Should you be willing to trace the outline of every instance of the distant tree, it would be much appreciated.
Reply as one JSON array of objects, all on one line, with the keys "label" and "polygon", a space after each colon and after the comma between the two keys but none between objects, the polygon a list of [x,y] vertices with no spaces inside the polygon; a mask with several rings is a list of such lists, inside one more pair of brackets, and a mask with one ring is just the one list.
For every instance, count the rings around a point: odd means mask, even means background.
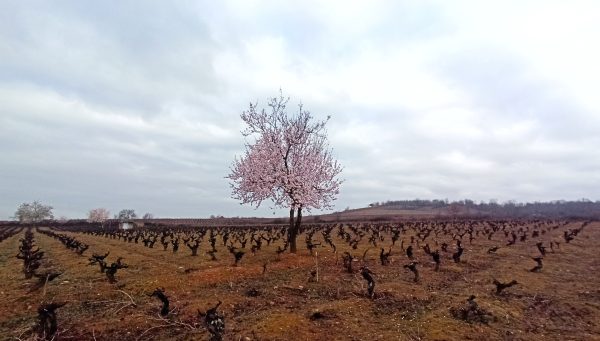
[{"label": "distant tree", "polygon": [[154,219],[154,215],[151,213],[145,213],[142,218],[143,219]]},{"label": "distant tree", "polygon": [[22,203],[18,208],[16,212],[14,217],[18,220],[23,223],[37,223],[45,219],[53,219],[53,212],[52,214],[53,207],[48,205],[44,205],[37,201],[30,203]]},{"label": "distant tree", "polygon": [[132,209],[122,209],[118,214],[116,218],[120,220],[128,220],[137,218],[137,216],[134,210]]},{"label": "distant tree", "polygon": [[456,202],[452,202],[449,206],[448,209],[449,213],[454,217],[455,217],[460,213],[461,207],[462,206],[460,203]]},{"label": "distant tree", "polygon": [[269,110],[259,110],[256,104],[251,103],[248,110],[240,114],[247,127],[242,133],[245,137],[256,136],[254,143],[247,143],[244,156],[234,161],[231,172],[227,177],[231,182],[234,198],[257,207],[265,200],[271,199],[276,206],[290,208],[288,235],[289,246],[292,253],[297,251],[296,240],[302,217],[302,210],[330,208],[338,193],[341,180],[337,178],[343,169],[334,158],[328,146],[325,126],[328,120],[315,121],[312,115],[300,105],[297,113],[290,116],[285,109],[289,100],[280,93],[279,97],[271,98],[268,104]]},{"label": "distant tree", "polygon": [[103,208],[97,208],[90,210],[88,214],[88,222],[97,223],[103,223],[107,220],[108,220],[110,216],[110,212],[107,209]]}]

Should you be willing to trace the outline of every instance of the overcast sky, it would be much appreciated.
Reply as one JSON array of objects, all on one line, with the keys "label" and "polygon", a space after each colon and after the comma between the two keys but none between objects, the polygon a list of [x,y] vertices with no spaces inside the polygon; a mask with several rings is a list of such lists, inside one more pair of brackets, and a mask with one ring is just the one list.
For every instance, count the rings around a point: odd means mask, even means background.
[{"label": "overcast sky", "polygon": [[332,151],[344,166],[342,187],[335,208],[358,207],[387,199],[434,198],[490,200],[600,199],[600,2],[594,1],[370,1],[94,1],[0,1],[0,220],[11,217],[20,203],[38,200],[54,206],[55,216],[84,217],[91,208],[104,207],[115,213],[126,207],[161,217],[254,216],[286,215],[266,202],[258,211],[232,199],[226,175],[235,156],[243,152],[241,113],[250,101],[262,104],[281,87],[294,103],[301,103],[318,118],[332,117],[327,127]]}]

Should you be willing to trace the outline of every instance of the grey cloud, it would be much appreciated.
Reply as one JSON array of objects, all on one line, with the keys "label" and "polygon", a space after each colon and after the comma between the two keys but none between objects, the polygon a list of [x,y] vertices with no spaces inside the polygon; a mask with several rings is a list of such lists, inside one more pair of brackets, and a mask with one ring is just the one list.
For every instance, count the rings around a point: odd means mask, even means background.
[{"label": "grey cloud", "polygon": [[445,56],[443,61],[439,59],[437,68],[443,78],[451,86],[459,89],[466,94],[472,102],[472,106],[490,126],[495,123],[504,125],[521,120],[533,120],[544,133],[562,137],[593,133],[593,129],[586,121],[589,115],[584,108],[580,107],[556,81],[552,81],[551,75],[540,74],[535,71],[530,64],[536,62],[522,60],[505,52],[490,48],[481,50],[471,49],[459,55]]},{"label": "grey cloud", "polygon": [[[244,2],[119,3],[67,2],[29,4],[8,1],[0,4],[0,135],[0,220],[10,217],[19,203],[38,199],[56,206],[56,214],[82,218],[90,208],[105,207],[114,212],[127,207],[161,216],[260,215],[286,214],[266,203],[258,211],[232,200],[226,176],[234,156],[242,153],[244,141],[239,113],[252,101],[264,102],[281,88],[320,118],[333,115],[328,127],[331,146],[345,169],[337,208],[362,206],[373,201],[418,197],[423,198],[529,200],[600,198],[600,168],[598,102],[583,103],[563,86],[565,81],[535,67],[538,60],[512,46],[482,40],[467,19],[456,15],[469,5],[460,2],[449,9],[437,3],[361,4],[365,8],[351,8],[344,2],[303,4],[275,3],[265,6]],[[491,24],[481,29],[492,37],[502,36],[504,30]],[[358,90],[373,91],[362,97]]]},{"label": "grey cloud", "polygon": [[10,82],[29,82],[93,103],[110,107],[129,108],[140,115],[158,115],[165,103],[163,99],[197,102],[197,94],[214,92],[219,87],[212,68],[214,45],[207,29],[200,18],[183,8],[163,5],[143,6],[132,3],[107,4],[74,2],[69,4],[51,4],[41,3],[37,9],[22,3],[15,4],[11,11],[4,12],[2,30],[5,42],[3,52],[3,75],[0,79]]}]

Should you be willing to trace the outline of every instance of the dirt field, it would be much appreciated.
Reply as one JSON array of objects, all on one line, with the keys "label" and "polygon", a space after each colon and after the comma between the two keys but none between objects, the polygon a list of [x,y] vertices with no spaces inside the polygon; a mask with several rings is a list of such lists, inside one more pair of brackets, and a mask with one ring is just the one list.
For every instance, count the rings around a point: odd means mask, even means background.
[{"label": "dirt field", "polygon": [[[391,264],[384,266],[379,263],[380,246],[387,249],[392,244],[390,231],[384,232],[375,247],[365,235],[355,250],[337,236],[337,226],[332,232],[337,254],[327,245],[318,231],[312,240],[323,244],[316,248],[316,256],[311,256],[304,246],[305,235],[298,237],[299,251],[297,255],[285,253],[278,257],[275,250],[284,243],[280,240],[252,254],[249,244],[239,266],[233,266],[233,257],[218,238],[216,260],[212,262],[206,252],[209,248],[206,235],[195,258],[183,243],[176,254],[158,243],[152,249],[138,243],[74,232],[57,231],[90,245],[82,256],[66,248],[60,241],[33,230],[35,245],[45,252],[40,270],[62,272],[59,277],[32,291],[38,278],[25,279],[22,271],[23,261],[16,258],[25,230],[0,242],[0,340],[33,340],[40,303],[65,302],[57,311],[58,329],[54,340],[210,340],[210,335],[197,311],[205,311],[222,301],[219,311],[225,318],[224,340],[600,340],[600,222],[588,224],[568,245],[563,239],[564,231],[581,227],[582,222],[574,222],[552,229],[553,222],[541,228],[545,233],[507,247],[505,234],[496,233],[490,241],[481,233],[470,244],[468,234],[463,237],[464,254],[458,264],[451,259],[455,246],[451,233],[412,243],[421,279],[413,283],[413,274],[403,267],[410,262],[401,246],[408,247],[416,230],[408,229],[392,247]],[[115,283],[110,283],[97,265],[89,265],[89,256],[107,252],[109,263],[121,256],[129,268],[118,270]],[[467,297],[475,295],[478,309],[485,311],[484,321],[458,318],[451,313],[468,306]],[[441,252],[441,268],[435,273],[432,258],[421,249],[427,242],[434,251],[444,242],[449,245],[449,252]],[[170,301],[170,314],[164,318],[159,315],[161,302],[148,294],[162,287]],[[364,264],[373,272],[376,284],[373,299],[367,296],[367,283],[358,270]],[[528,271],[537,264],[530,258],[540,254],[535,244],[540,241],[548,248],[541,272]],[[347,250],[355,257],[353,274],[343,268],[341,255]],[[519,283],[496,295],[493,278],[505,283],[515,279]],[[550,241],[560,241],[560,249],[549,250]],[[495,253],[486,252],[492,246],[501,246]],[[318,268],[318,281],[309,274]]]}]

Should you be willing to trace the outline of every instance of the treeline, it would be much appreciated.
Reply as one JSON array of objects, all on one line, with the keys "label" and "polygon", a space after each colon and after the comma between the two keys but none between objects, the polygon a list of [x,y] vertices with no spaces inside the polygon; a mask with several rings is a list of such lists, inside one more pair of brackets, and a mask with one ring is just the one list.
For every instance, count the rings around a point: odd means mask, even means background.
[{"label": "treeline", "polygon": [[446,209],[448,214],[466,216],[520,217],[551,217],[562,218],[566,217],[581,218],[591,218],[600,219],[600,201],[592,201],[588,199],[582,199],[574,201],[560,200],[545,202],[526,202],[526,203],[511,201],[500,203],[495,200],[491,200],[487,202],[482,201],[478,203],[468,199],[456,201],[441,200],[437,199],[431,200],[416,199],[412,200],[399,200],[371,203],[368,207],[381,207],[393,209],[415,210],[431,208],[434,209]]},{"label": "treeline", "polygon": [[399,209],[408,209],[435,208],[440,208],[447,207],[449,204],[448,200],[440,200],[436,199],[430,200],[415,199],[413,200],[400,200],[380,202],[376,202],[369,204],[369,207],[391,207]]}]

